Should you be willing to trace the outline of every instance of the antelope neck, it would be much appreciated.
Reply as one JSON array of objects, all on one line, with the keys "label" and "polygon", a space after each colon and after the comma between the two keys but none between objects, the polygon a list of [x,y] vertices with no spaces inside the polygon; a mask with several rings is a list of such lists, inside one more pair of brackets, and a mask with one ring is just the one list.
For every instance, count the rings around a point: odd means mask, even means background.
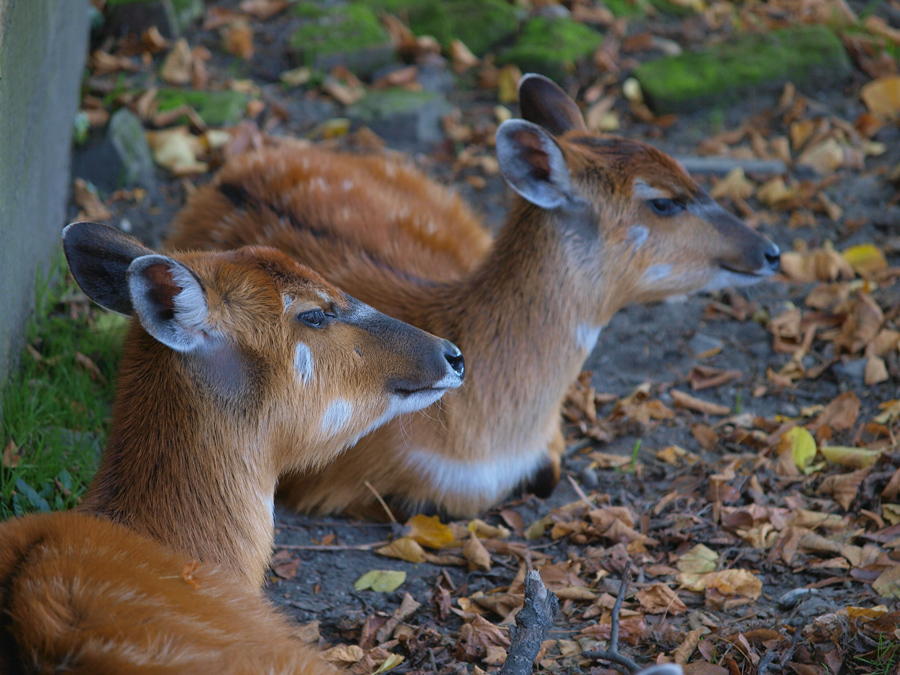
[{"label": "antelope neck", "polygon": [[241,433],[242,425],[222,426],[239,417],[241,412],[220,410],[211,415],[202,411],[200,405],[213,406],[209,396],[192,382],[181,358],[144,334],[143,339],[127,341],[121,369],[111,431],[101,465],[79,510],[108,518],[204,562],[218,564],[256,588],[262,584],[270,556],[274,533],[272,503],[277,477],[274,467],[264,466],[268,453],[261,433]]}]

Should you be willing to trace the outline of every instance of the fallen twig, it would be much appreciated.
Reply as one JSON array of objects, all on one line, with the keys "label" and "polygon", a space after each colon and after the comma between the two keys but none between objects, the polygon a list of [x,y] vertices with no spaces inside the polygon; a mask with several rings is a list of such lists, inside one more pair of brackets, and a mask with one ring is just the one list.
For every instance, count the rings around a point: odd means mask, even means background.
[{"label": "fallen twig", "polygon": [[355,545],[302,545],[276,544],[276,549],[297,550],[324,551],[359,550],[364,551],[384,546],[391,542],[387,540],[370,543]]},{"label": "fallen twig", "polygon": [[630,561],[627,562],[622,574],[622,581],[611,615],[611,632],[608,649],[584,652],[583,656],[587,658],[608,660],[618,670],[628,675],[632,675],[640,670],[640,666],[634,661],[618,652],[619,624],[622,604],[631,584]]},{"label": "fallen twig", "polygon": [[532,569],[525,577],[525,601],[523,607],[516,616],[516,626],[510,628],[511,642],[506,659],[498,675],[531,675],[534,661],[559,609],[559,603],[557,597],[547,589],[537,571]]},{"label": "fallen twig", "polygon": [[726,157],[709,157],[681,156],[677,158],[689,173],[696,174],[705,174],[724,175],[736,168],[741,168],[746,173],[773,175],[785,174],[788,170],[786,164],[780,160],[744,160]]}]

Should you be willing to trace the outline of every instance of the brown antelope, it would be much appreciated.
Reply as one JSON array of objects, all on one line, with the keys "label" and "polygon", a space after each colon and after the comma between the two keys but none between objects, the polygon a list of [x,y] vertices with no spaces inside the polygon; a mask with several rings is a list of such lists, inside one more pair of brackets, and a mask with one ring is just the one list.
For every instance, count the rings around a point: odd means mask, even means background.
[{"label": "brown antelope", "polygon": [[0,673],[330,673],[335,670],[293,637],[290,625],[266,602],[260,591],[273,542],[272,503],[277,477],[286,470],[314,471],[328,464],[342,449],[397,414],[419,410],[462,383],[463,360],[456,346],[380,313],[342,293],[311,270],[272,248],[254,247],[226,252],[160,256],[115,229],[92,223],[75,223],[64,231],[64,248],[75,279],[92,299],[111,310],[136,315],[125,343],[108,446],[87,497],[76,511],[24,517],[0,524]]},{"label": "brown antelope", "polygon": [[283,479],[284,497],[297,509],[367,513],[374,499],[364,482],[411,509],[436,507],[452,514],[475,515],[518,487],[546,496],[557,483],[564,442],[560,427],[559,405],[608,320],[623,306],[698,291],[750,284],[773,274],[779,266],[779,247],[718,206],[671,157],[644,143],[588,132],[577,105],[557,86],[542,76],[525,75],[519,87],[522,120],[505,121],[496,132],[497,155],[503,175],[518,196],[506,222],[493,241],[477,218],[455,196],[412,169],[381,158],[344,156],[316,150],[269,150],[240,156],[226,165],[211,184],[197,191],[176,219],[170,243],[183,248],[225,249],[253,243],[270,244],[300,261],[327,270],[328,279],[386,313],[455,341],[467,355],[467,387],[444,398],[440,406],[382,427],[328,467]]}]

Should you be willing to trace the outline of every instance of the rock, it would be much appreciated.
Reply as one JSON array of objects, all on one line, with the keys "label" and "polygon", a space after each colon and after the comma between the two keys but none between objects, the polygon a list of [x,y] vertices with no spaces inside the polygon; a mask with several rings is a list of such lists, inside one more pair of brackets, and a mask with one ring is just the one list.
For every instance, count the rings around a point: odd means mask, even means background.
[{"label": "rock", "polygon": [[579,482],[585,487],[589,489],[596,489],[599,485],[599,481],[596,470],[592,469],[590,466],[586,466],[579,474]]},{"label": "rock", "polygon": [[799,417],[800,413],[799,409],[796,405],[789,403],[782,404],[780,412],[785,416],[790,417]]},{"label": "rock", "polygon": [[696,333],[691,339],[688,344],[689,347],[694,356],[698,356],[714,350],[722,351],[724,345],[723,341],[716,338],[699,333]]},{"label": "rock", "polygon": [[540,17],[528,20],[512,47],[501,52],[497,59],[499,65],[514,63],[524,72],[535,72],[546,76],[559,82],[573,71],[577,61],[590,57],[602,42],[602,36],[596,31],[581,23],[565,18],[550,19]]},{"label": "rock", "polygon": [[856,385],[863,384],[867,359],[863,358],[859,359],[852,359],[834,364],[831,369],[841,378],[847,380],[856,380]]},{"label": "rock", "polygon": [[384,139],[400,143],[409,141],[411,129],[417,142],[434,143],[444,139],[441,124],[442,117],[451,111],[451,107],[443,96],[430,91],[410,91],[400,88],[371,91],[361,101],[349,107],[346,111],[346,115],[365,124]]},{"label": "rock", "polygon": [[377,10],[386,11],[405,19],[415,35],[432,35],[446,48],[455,39],[461,40],[476,56],[482,56],[495,44],[510,37],[518,30],[523,12],[504,0],[363,0],[366,4]]},{"label": "rock", "polygon": [[394,59],[395,49],[388,33],[372,10],[360,2],[325,10],[309,1],[295,5],[294,11],[306,19],[305,23],[293,32],[289,41],[289,55],[294,65],[303,65],[328,71],[336,65],[342,65],[360,76],[369,75]]},{"label": "rock", "polygon": [[175,37],[204,14],[203,0],[107,0],[105,7],[108,31],[117,36],[123,36],[130,33],[140,34],[155,25],[164,37]]},{"label": "rock", "polygon": [[121,173],[126,185],[132,185],[136,184],[151,192],[155,190],[156,184],[153,161],[146,139],[143,126],[138,118],[127,109],[122,108],[113,115],[109,123],[108,136],[121,164]]},{"label": "rock", "polygon": [[658,113],[687,112],[711,105],[720,105],[738,100],[751,92],[779,90],[787,80],[801,86],[806,82],[818,87],[836,83],[847,77],[851,71],[849,60],[839,39],[829,28],[818,25],[771,31],[767,33],[748,35],[715,46],[705,51],[647,61],[635,69],[635,74],[652,109]]},{"label": "rock", "polygon": [[244,117],[248,100],[248,95],[234,91],[204,91],[187,89],[165,88],[158,91],[156,100],[159,106],[159,113],[174,109],[184,104],[189,105],[207,125],[213,127],[230,126],[236,124]]}]

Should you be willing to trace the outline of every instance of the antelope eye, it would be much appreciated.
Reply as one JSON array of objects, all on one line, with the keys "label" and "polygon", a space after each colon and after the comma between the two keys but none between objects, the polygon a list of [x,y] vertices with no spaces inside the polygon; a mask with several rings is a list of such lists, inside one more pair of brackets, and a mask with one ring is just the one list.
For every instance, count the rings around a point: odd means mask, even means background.
[{"label": "antelope eye", "polygon": [[648,202],[652,210],[659,216],[671,216],[683,210],[684,206],[683,202],[674,199],[660,198],[649,200]]},{"label": "antelope eye", "polygon": [[315,328],[320,328],[326,323],[326,313],[321,309],[314,309],[302,313],[297,317],[300,321],[308,326]]}]

